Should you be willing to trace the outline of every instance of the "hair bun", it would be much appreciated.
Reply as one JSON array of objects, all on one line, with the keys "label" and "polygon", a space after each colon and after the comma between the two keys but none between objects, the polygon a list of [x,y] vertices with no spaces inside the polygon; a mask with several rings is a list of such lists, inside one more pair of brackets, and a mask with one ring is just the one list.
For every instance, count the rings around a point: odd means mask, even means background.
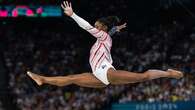
[{"label": "hair bun", "polygon": [[109,23],[111,27],[112,27],[116,25],[120,22],[120,19],[116,16],[109,16],[105,19],[108,19],[105,21],[108,21],[108,25]]},{"label": "hair bun", "polygon": [[108,27],[108,29],[109,31],[112,27],[117,25],[120,21],[120,19],[116,16],[109,16],[107,17],[103,17],[97,20],[98,21],[102,23]]}]

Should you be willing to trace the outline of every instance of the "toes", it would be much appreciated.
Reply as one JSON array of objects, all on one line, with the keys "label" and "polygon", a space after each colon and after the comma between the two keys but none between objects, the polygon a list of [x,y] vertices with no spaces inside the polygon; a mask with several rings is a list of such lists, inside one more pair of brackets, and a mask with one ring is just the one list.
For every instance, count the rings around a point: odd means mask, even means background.
[{"label": "toes", "polygon": [[27,70],[27,75],[31,77],[32,77],[32,73],[28,71]]},{"label": "toes", "polygon": [[43,84],[42,83],[40,79],[38,79],[40,78],[35,76],[37,75],[29,71],[27,71],[27,75],[31,77],[39,86]]}]

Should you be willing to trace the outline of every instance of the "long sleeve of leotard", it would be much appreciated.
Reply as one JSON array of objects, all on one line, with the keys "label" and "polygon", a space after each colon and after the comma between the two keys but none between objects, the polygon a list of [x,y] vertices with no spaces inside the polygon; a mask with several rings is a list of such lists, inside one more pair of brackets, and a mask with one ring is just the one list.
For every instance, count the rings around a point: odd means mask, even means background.
[{"label": "long sleeve of leotard", "polygon": [[107,33],[111,36],[113,36],[117,31],[117,27],[115,26]]},{"label": "long sleeve of leotard", "polygon": [[105,32],[101,30],[98,30],[98,29],[94,27],[85,20],[74,13],[73,14],[71,17],[80,27],[87,31],[95,37],[101,40],[102,40],[106,39],[108,34]]}]

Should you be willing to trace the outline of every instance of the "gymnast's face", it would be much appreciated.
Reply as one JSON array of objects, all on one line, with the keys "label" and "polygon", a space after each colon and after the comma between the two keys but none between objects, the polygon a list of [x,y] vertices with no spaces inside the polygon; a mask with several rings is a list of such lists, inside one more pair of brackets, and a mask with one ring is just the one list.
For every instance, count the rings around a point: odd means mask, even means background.
[{"label": "gymnast's face", "polygon": [[96,29],[101,30],[107,32],[107,26],[102,23],[98,21],[96,21],[95,24],[95,28],[98,28]]}]

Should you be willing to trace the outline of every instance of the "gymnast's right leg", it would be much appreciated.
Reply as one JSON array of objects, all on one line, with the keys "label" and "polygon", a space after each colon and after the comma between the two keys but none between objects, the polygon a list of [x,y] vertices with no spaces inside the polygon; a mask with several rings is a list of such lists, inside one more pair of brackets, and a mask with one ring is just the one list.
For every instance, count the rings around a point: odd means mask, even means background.
[{"label": "gymnast's right leg", "polygon": [[64,76],[48,77],[35,74],[29,71],[28,70],[27,75],[30,76],[40,87],[43,84],[49,84],[57,86],[65,86],[73,84],[84,87],[96,88],[100,88],[105,87],[107,86],[104,84],[94,76],[93,75],[92,73],[86,73],[71,75]]}]

